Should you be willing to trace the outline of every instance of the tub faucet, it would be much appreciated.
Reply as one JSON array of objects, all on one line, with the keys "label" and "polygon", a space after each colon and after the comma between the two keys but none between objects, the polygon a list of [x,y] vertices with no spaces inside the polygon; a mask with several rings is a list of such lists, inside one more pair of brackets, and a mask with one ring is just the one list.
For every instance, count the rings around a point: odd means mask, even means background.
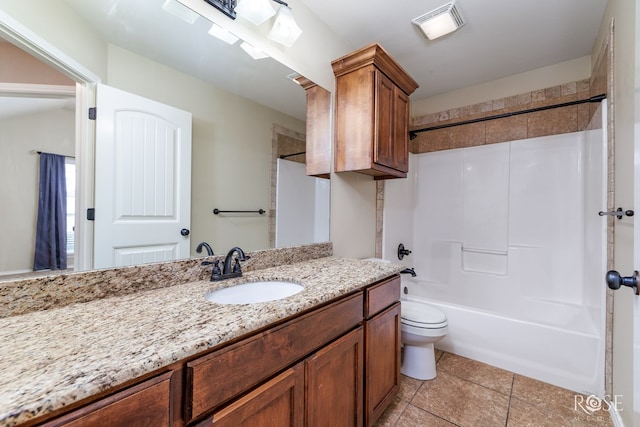
[{"label": "tub faucet", "polygon": [[414,268],[405,268],[404,270],[400,271],[400,274],[409,274],[413,277],[416,277],[417,275],[415,272]]},{"label": "tub faucet", "polygon": [[[218,269],[213,269],[212,273],[211,280],[214,281],[224,280],[229,278],[240,277],[242,276],[240,261],[244,261],[250,258],[250,256],[244,254],[244,252],[241,248],[237,247],[233,247],[227,254],[224,261],[222,272]],[[235,259],[235,263],[233,256],[235,252],[239,255]]]},{"label": "tub faucet", "polygon": [[202,253],[202,249],[203,247],[206,249],[208,256],[212,256],[215,254],[214,253],[210,245],[206,242],[202,242],[197,246],[196,251],[198,253]]}]

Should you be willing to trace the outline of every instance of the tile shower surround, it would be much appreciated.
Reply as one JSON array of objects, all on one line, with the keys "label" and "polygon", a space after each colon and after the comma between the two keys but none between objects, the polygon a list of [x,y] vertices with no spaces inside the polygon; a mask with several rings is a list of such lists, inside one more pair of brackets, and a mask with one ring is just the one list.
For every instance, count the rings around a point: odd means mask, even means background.
[{"label": "tile shower surround", "polygon": [[[410,142],[410,152],[420,153],[475,146],[543,136],[574,132],[587,129],[595,108],[589,104],[581,104],[515,116],[418,133],[416,138]],[[411,129],[417,129],[448,124],[541,107],[584,99],[596,94],[591,93],[590,80],[586,79],[495,100],[413,118]]]}]

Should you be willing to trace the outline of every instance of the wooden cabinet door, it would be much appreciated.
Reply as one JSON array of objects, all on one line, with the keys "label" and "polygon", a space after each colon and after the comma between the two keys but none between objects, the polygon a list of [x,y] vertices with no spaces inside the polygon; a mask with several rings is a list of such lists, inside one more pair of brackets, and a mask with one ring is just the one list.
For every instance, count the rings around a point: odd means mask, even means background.
[{"label": "wooden cabinet door", "polygon": [[408,172],[408,150],[409,114],[409,97],[398,87],[394,85],[393,98],[393,125],[392,146],[393,168],[404,172]]},{"label": "wooden cabinet door", "polygon": [[401,319],[400,304],[399,302],[365,322],[365,341],[366,345],[365,366],[365,426],[372,426],[393,399],[399,387],[400,373],[400,359]]},{"label": "wooden cabinet door", "polygon": [[331,427],[350,426],[362,426],[363,376],[363,328],[360,327],[330,344],[313,355],[306,360],[306,380],[307,388],[306,393],[307,415],[306,426],[311,427],[324,426]]},{"label": "wooden cabinet door", "polygon": [[394,168],[395,163],[394,158],[395,154],[393,121],[394,123],[394,92],[395,86],[393,82],[380,72],[376,70],[375,77],[375,105],[374,144],[373,151],[374,157],[373,161],[378,164],[389,167]]},{"label": "wooden cabinet door", "polygon": [[214,413],[212,417],[200,423],[199,426],[236,427],[242,426],[253,427],[294,427],[303,425],[304,419],[304,364],[301,362],[244,396],[238,399],[226,407]]},{"label": "wooden cabinet door", "polygon": [[309,313],[302,315],[283,324],[254,335],[231,345],[187,363],[185,417],[187,422],[200,417],[222,406],[286,368],[344,334],[362,321],[363,293],[357,293]]}]

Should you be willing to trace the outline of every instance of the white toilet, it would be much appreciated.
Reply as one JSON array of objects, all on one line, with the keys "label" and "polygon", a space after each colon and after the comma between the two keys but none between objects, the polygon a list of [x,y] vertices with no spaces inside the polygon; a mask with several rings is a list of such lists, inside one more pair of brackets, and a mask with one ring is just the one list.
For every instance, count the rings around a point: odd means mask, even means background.
[{"label": "white toilet", "polygon": [[421,302],[401,300],[401,339],[404,349],[401,373],[410,377],[421,380],[428,380],[436,377],[436,369],[434,343],[442,339],[448,332],[447,320],[445,314],[436,307]]}]

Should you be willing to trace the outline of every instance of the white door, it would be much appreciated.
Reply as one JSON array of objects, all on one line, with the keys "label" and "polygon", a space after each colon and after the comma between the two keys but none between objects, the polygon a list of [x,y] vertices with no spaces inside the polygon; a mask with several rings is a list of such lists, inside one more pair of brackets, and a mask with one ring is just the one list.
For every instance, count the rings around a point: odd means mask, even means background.
[{"label": "white door", "polygon": [[180,259],[189,257],[191,149],[191,113],[104,85],[98,85],[97,94],[95,189],[94,268],[104,268]]}]

